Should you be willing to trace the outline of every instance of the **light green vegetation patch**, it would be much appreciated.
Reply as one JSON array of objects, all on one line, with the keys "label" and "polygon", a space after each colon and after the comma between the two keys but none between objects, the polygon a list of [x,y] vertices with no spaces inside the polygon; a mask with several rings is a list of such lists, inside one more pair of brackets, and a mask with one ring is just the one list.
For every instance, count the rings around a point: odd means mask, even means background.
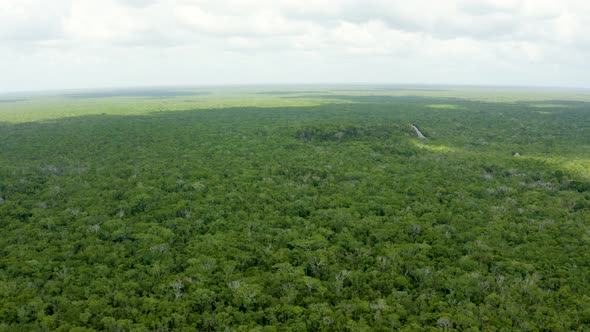
[{"label": "light green vegetation patch", "polygon": [[431,104],[426,106],[433,109],[459,109],[461,108],[456,105],[450,104]]},{"label": "light green vegetation patch", "polygon": [[[236,107],[295,107],[316,106],[326,104],[362,102],[357,98],[367,98],[428,97],[443,100],[450,98],[460,98],[464,100],[491,102],[521,102],[562,100],[584,102],[590,102],[590,95],[573,91],[522,89],[516,90],[493,88],[439,87],[425,88],[412,87],[346,86],[305,87],[277,87],[259,87],[192,89],[183,89],[181,94],[177,96],[167,90],[165,94],[158,94],[158,89],[133,91],[127,97],[125,93],[113,93],[113,97],[101,92],[81,93],[65,92],[60,95],[0,95],[0,121],[16,123],[55,119],[85,115],[107,114],[112,115],[142,115],[160,111],[181,111],[197,109],[214,109]],[[465,109],[455,103],[442,102],[426,106],[433,109]],[[571,107],[571,104],[553,103],[529,103],[529,106],[538,108],[561,107]],[[477,112],[477,108],[469,110]],[[153,98],[148,93],[154,93]]]},{"label": "light green vegetation patch", "polygon": [[541,108],[557,108],[572,107],[572,105],[562,104],[550,103],[542,104],[538,104],[532,103],[534,104],[529,104],[530,107]]},{"label": "light green vegetation patch", "polygon": [[71,98],[60,96],[44,96],[34,97],[25,101],[10,103],[0,103],[0,121],[19,123],[79,116],[104,114],[113,115],[143,115],[155,112],[170,111],[183,111],[197,109],[213,109],[237,107],[301,107],[318,105],[327,101],[310,99],[285,99],[274,96],[265,96],[236,92],[214,91],[207,95],[167,97],[161,98],[129,97],[87,98]]},{"label": "light green vegetation patch", "polygon": [[456,151],[456,149],[443,145],[426,144],[419,142],[415,141],[415,144],[418,148],[423,149],[434,152],[452,152]]},{"label": "light green vegetation patch", "polygon": [[586,157],[587,158],[572,156],[531,156],[526,158],[532,159],[548,163],[549,164],[558,169],[561,169],[576,176],[581,177],[586,179],[590,179],[590,158]]},{"label": "light green vegetation patch", "polygon": [[560,100],[573,101],[590,102],[590,94],[581,94],[576,90],[543,89],[533,88],[522,88],[518,89],[502,88],[481,88],[473,87],[474,88],[463,87],[459,88],[451,87],[447,89],[441,88],[441,91],[401,91],[395,92],[395,95],[410,95],[441,98],[456,98],[490,102],[523,102],[546,101],[555,101]]}]

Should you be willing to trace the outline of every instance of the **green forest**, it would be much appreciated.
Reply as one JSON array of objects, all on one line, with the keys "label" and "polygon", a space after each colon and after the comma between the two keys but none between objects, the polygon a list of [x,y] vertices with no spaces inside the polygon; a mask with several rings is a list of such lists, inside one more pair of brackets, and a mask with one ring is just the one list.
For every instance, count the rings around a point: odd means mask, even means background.
[{"label": "green forest", "polygon": [[270,88],[237,91],[159,90],[65,94],[58,96],[0,98],[0,331],[514,331],[588,331],[590,327],[590,103],[577,96],[498,94],[493,91],[402,90],[382,88]]}]

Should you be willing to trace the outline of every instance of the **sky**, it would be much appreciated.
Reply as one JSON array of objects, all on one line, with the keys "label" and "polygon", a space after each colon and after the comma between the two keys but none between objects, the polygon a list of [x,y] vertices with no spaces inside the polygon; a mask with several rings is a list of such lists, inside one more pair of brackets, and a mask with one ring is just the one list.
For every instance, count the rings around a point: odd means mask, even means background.
[{"label": "sky", "polygon": [[590,1],[582,0],[208,0],[0,0],[0,92],[94,88],[100,87],[275,84],[446,84],[524,86],[590,87]]}]

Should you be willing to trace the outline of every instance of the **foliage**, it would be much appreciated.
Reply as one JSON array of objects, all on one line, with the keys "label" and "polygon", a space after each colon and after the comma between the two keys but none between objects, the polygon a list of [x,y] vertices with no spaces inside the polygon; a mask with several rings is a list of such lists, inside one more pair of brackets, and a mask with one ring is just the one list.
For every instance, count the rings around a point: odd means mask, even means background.
[{"label": "foliage", "polygon": [[[222,108],[134,115],[89,115],[42,122],[0,123],[0,249],[0,330],[146,331],[157,330],[311,331],[460,330],[586,330],[590,328],[589,243],[590,178],[583,167],[590,159],[589,104],[551,102],[552,107],[541,109],[527,103],[505,103],[443,98],[346,96],[338,101],[304,106]],[[420,142],[409,125],[416,122],[429,138]],[[300,96],[312,98],[327,91],[299,91]],[[273,91],[273,102],[296,99]],[[104,97],[104,105],[114,105],[118,99]]]}]

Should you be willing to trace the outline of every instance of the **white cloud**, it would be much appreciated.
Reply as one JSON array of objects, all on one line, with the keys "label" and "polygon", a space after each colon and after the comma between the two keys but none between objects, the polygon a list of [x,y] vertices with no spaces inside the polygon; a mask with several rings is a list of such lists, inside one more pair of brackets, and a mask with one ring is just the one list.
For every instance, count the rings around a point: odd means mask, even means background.
[{"label": "white cloud", "polygon": [[237,13],[220,13],[206,10],[196,4],[180,6],[176,9],[175,13],[181,24],[184,24],[186,27],[199,33],[229,35],[283,35],[296,34],[305,29],[307,24],[303,22],[288,20],[279,13],[269,9],[261,9],[257,11]]},{"label": "white cloud", "polygon": [[33,0],[2,0],[0,3],[0,42],[4,42],[9,41],[17,44],[22,42],[41,41],[62,38],[63,18],[68,15],[68,7],[66,2],[57,2],[54,4],[50,2],[41,2]]},{"label": "white cloud", "polygon": [[[0,0],[0,70],[7,79],[0,82],[0,91],[60,87],[78,87],[102,85],[189,84],[225,83],[304,82],[379,82],[574,85],[590,86],[589,66],[586,60],[590,55],[590,2],[579,0],[550,1],[546,0],[425,0],[403,1],[380,0],[44,0]],[[15,64],[48,73],[46,77],[27,81],[26,72],[16,69]]]},{"label": "white cloud", "polygon": [[158,0],[118,0],[118,2],[124,5],[125,5],[137,8],[144,8],[152,5],[158,2]]}]

